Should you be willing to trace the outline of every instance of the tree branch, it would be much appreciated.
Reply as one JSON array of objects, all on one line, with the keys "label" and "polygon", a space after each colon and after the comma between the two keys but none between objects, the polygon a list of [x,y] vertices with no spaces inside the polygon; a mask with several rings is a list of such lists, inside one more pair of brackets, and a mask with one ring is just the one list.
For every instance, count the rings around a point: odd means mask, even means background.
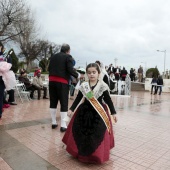
[{"label": "tree branch", "polygon": [[17,36],[23,32],[21,30],[19,33],[9,36],[1,40],[0,41],[2,42],[8,40],[6,39],[10,39],[16,36]]}]

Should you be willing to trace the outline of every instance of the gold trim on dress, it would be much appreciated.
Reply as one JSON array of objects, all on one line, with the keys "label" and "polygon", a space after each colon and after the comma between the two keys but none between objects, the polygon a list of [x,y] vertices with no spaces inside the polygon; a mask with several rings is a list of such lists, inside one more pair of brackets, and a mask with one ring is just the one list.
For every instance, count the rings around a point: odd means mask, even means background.
[{"label": "gold trim on dress", "polygon": [[107,128],[109,133],[111,133],[111,127],[108,115],[107,116],[106,112],[99,102],[95,97],[91,97],[93,98],[89,99],[89,101],[91,104],[95,109],[100,116],[103,120]]}]

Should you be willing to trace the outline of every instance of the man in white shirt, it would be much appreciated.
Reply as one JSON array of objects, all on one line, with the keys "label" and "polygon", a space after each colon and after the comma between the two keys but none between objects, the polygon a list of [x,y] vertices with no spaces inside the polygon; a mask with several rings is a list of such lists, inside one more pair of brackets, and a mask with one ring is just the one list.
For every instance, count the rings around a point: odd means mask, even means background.
[{"label": "man in white shirt", "polygon": [[[41,72],[39,71],[38,71],[34,78],[33,77],[33,81],[32,84],[39,88],[39,89],[44,91],[44,94],[43,99],[48,99],[47,96],[47,88],[43,86],[43,84],[41,76]],[[41,94],[42,93],[38,93],[38,100],[40,100]]]}]

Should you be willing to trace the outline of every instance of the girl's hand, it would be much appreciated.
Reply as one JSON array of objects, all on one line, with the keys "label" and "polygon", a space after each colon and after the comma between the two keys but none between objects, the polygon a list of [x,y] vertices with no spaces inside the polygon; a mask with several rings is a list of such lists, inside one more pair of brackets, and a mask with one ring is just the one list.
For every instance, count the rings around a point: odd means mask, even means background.
[{"label": "girl's hand", "polygon": [[67,114],[70,118],[72,116],[73,112],[70,110],[68,110]]},{"label": "girl's hand", "polygon": [[115,115],[111,115],[111,120],[113,124],[117,122],[117,117]]},{"label": "girl's hand", "polygon": [[116,115],[113,115],[113,119],[115,120],[115,123],[118,121]]}]

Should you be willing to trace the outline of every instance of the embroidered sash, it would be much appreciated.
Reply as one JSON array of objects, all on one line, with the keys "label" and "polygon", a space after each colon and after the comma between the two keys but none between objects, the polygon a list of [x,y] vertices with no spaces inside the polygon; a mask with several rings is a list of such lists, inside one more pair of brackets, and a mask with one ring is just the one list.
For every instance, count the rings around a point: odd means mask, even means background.
[{"label": "embroidered sash", "polygon": [[85,96],[89,102],[90,102],[93,107],[97,112],[100,116],[104,122],[106,126],[109,133],[111,133],[111,127],[110,123],[109,118],[104,109],[99,102],[95,97],[93,94],[93,92],[91,90],[88,82],[84,82],[82,85],[83,88],[85,93]]}]

